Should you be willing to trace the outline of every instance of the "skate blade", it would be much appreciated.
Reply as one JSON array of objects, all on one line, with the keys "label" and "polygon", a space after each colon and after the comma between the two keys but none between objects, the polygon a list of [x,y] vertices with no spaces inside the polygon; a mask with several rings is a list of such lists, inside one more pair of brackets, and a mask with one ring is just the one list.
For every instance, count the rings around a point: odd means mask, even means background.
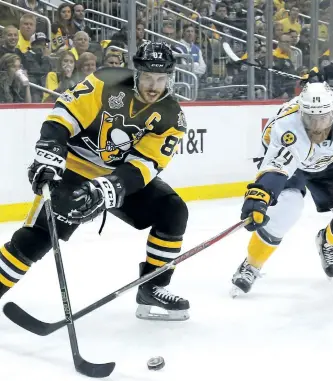
[{"label": "skate blade", "polygon": [[169,310],[159,309],[164,311],[164,313],[152,312],[151,309],[155,307],[154,306],[144,305],[138,305],[136,312],[136,317],[140,319],[146,320],[169,321],[183,321],[188,320],[190,316],[189,315],[188,310]]},{"label": "skate blade", "polygon": [[240,295],[243,294],[245,294],[240,288],[235,285],[233,285],[229,293],[232,298],[234,299]]}]

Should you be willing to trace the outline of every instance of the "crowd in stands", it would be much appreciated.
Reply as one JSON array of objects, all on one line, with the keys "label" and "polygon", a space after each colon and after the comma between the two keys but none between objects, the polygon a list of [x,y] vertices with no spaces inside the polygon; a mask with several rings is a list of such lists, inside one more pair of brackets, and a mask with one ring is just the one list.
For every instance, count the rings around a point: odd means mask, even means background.
[{"label": "crowd in stands", "polygon": [[[84,0],[79,3],[61,3],[54,14],[43,0],[6,0],[6,2],[19,6],[21,10],[0,4],[0,11],[0,103],[33,102],[53,102],[57,95],[44,92],[29,85],[30,82],[58,93],[76,84],[99,67],[126,67],[128,63],[127,54],[128,43],[126,23],[121,22],[120,16],[127,18],[127,9],[122,9],[125,2],[113,0],[108,4],[100,0]],[[189,97],[187,89],[199,84],[198,99],[241,99],[247,97],[247,66],[241,62],[246,59],[247,0],[176,0],[172,1],[152,0],[141,0],[137,5],[136,42],[138,46],[148,39],[163,40],[170,44],[177,59],[177,67],[181,69],[176,76],[176,86],[180,95]],[[273,69],[302,76],[310,70],[310,18],[311,0],[274,0],[274,12]],[[266,0],[253,0],[255,7],[255,62],[264,66],[267,53],[265,35],[267,25],[265,15]],[[328,27],[330,12],[330,0],[320,0],[320,21],[318,26],[320,65],[324,66],[330,63],[328,45]],[[273,76],[271,97],[288,99],[298,92],[295,81],[279,76]],[[266,95],[263,86],[267,85],[267,77],[264,71],[255,70],[255,83],[262,86],[256,89],[256,97],[260,99]],[[223,41],[228,42],[234,51],[241,59],[240,63],[231,62],[223,50]],[[111,14],[114,18],[99,19],[90,9]],[[51,23],[51,36],[49,36],[47,17]]]}]

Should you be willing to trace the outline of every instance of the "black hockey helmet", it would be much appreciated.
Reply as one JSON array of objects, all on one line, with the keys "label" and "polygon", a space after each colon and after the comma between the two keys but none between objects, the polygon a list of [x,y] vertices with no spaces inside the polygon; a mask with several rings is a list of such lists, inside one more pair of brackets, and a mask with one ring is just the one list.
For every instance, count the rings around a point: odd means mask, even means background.
[{"label": "black hockey helmet", "polygon": [[133,58],[134,68],[138,71],[161,73],[172,74],[174,71],[176,62],[171,49],[169,45],[164,42],[155,42],[147,41],[142,44],[138,49],[135,56]]}]

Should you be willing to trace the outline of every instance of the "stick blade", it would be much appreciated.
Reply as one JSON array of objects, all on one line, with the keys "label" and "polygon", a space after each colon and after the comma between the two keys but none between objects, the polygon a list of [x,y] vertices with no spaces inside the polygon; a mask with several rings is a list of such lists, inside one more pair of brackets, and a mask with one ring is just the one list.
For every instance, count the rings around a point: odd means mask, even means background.
[{"label": "stick blade", "polygon": [[96,364],[88,362],[82,358],[80,358],[80,360],[76,363],[75,361],[75,367],[78,372],[86,376],[93,378],[104,378],[109,376],[113,371],[115,367],[115,362],[106,363],[102,364]]},{"label": "stick blade", "polygon": [[230,46],[229,43],[225,42],[223,42],[223,47],[225,51],[226,54],[235,62],[237,62],[241,60],[233,51]]},{"label": "stick blade", "polygon": [[46,323],[37,319],[30,315],[22,309],[16,304],[12,302],[9,302],[4,305],[3,310],[6,317],[14,323],[24,329],[30,331],[30,332],[40,336],[45,336],[51,333],[57,329],[57,324]]}]

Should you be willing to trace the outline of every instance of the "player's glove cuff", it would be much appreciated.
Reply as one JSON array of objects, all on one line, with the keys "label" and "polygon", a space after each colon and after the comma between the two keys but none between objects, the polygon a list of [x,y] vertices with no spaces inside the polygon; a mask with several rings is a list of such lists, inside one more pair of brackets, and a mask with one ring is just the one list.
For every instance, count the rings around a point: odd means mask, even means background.
[{"label": "player's glove cuff", "polygon": [[94,220],[95,218],[106,210],[113,208],[117,208],[121,207],[124,201],[125,191],[123,183],[117,176],[111,175],[109,176],[94,178],[93,180],[84,182],[81,187],[73,192],[73,204],[78,206],[69,212],[68,217],[70,222],[77,224],[88,222]]},{"label": "player's glove cuff", "polygon": [[261,227],[267,224],[269,218],[266,214],[268,207],[271,203],[272,198],[271,193],[266,190],[259,184],[249,184],[247,192],[245,194],[245,198],[241,214],[241,219],[243,220],[249,217],[252,217],[252,222],[246,226],[246,230],[252,231],[256,230]]},{"label": "player's glove cuff", "polygon": [[259,200],[264,202],[269,206],[274,198],[273,193],[267,190],[261,185],[256,183],[251,183],[253,184],[248,184],[247,189],[248,189],[244,195],[245,199]]}]

